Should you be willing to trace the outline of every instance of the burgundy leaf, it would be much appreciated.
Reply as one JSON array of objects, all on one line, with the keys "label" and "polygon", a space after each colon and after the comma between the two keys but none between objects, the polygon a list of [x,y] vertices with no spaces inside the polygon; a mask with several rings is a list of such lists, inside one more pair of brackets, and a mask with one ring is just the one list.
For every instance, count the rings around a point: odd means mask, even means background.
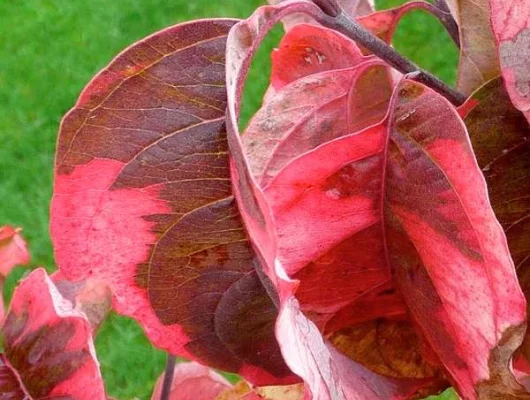
[{"label": "burgundy leaf", "polygon": [[506,87],[512,101],[516,108],[523,112],[530,122],[530,18],[530,4],[525,0],[490,0],[492,28],[497,42],[501,68]]},{"label": "burgundy leaf", "polygon": [[[490,201],[497,217],[505,230],[510,250],[515,263],[520,283],[527,299],[530,299],[530,138],[530,127],[524,115],[513,106],[501,79],[497,78],[489,82],[479,89],[470,99],[477,104],[468,114],[465,120],[477,158],[479,165],[482,169],[488,185]],[[527,331],[527,336],[521,352],[530,360],[530,338]]]},{"label": "burgundy leaf", "polygon": [[3,336],[4,352],[1,363],[0,386],[12,394],[5,398],[9,400],[50,399],[100,400],[106,399],[104,388],[94,350],[89,323],[83,314],[73,309],[71,303],[62,297],[46,273],[44,269],[37,269],[21,282],[15,291],[10,310],[3,326]]},{"label": "burgundy leaf", "polygon": [[[231,386],[227,380],[217,373],[207,367],[192,362],[190,363],[180,363],[176,365],[172,382],[169,400],[211,400],[216,399],[219,394]],[[164,377],[163,373],[157,381],[151,400],[160,400]]]},{"label": "burgundy leaf", "polygon": [[[58,144],[51,228],[57,262],[66,279],[77,281],[93,277],[108,284],[113,294],[113,305],[118,312],[132,317],[139,321],[154,344],[173,353],[191,358],[221,369],[239,373],[255,384],[289,383],[297,380],[284,363],[274,336],[273,326],[277,311],[254,268],[256,261],[232,195],[229,171],[225,125],[226,90],[224,65],[226,37],[235,20],[220,19],[189,22],[169,28],[135,44],[120,55],[87,86],[73,110],[63,120]],[[248,307],[239,302],[255,304],[261,311],[258,319]],[[233,332],[233,325],[244,325],[246,329]]]}]

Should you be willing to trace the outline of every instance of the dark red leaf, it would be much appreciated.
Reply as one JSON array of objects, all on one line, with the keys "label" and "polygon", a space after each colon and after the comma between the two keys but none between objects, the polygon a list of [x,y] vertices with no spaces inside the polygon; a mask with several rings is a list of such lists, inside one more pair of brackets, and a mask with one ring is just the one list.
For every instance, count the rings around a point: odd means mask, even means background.
[{"label": "dark red leaf", "polygon": [[[524,115],[513,106],[501,79],[499,78],[489,82],[478,90],[470,99],[477,104],[468,114],[465,120],[478,161],[488,184],[490,201],[495,212],[506,233],[510,250],[515,263],[520,283],[527,299],[530,299],[530,138],[530,127]],[[527,337],[521,351],[530,361],[530,338],[527,331]]]},{"label": "dark red leaf", "polygon": [[[14,294],[10,310],[6,318],[2,332],[4,348],[0,370],[0,386],[11,391],[12,397],[4,397],[9,400],[21,399],[49,399],[104,400],[106,398],[97,360],[95,355],[89,323],[83,314],[73,309],[71,303],[62,297],[46,273],[44,269],[37,269],[21,282]],[[22,391],[26,397],[20,397]]]},{"label": "dark red leaf", "polygon": [[[51,228],[57,262],[67,279],[76,281],[94,277],[108,284],[113,294],[113,305],[118,312],[133,317],[140,322],[155,345],[176,354],[192,358],[218,368],[240,373],[253,383],[268,384],[297,381],[282,360],[272,328],[277,312],[254,268],[255,258],[233,199],[229,174],[225,124],[226,91],[224,62],[226,37],[235,20],[220,19],[191,22],[166,29],[134,45],[121,54],[87,86],[73,110],[63,119],[58,145]],[[261,311],[259,319],[245,306],[240,306],[242,301],[259,306]],[[244,325],[246,329],[233,332],[234,324]]]}]

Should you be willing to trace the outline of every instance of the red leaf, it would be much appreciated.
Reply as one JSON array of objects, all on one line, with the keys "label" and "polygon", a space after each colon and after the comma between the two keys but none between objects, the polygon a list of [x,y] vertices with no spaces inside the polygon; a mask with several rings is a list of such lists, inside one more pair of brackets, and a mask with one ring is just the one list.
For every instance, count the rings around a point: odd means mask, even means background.
[{"label": "red leaf", "polygon": [[[441,96],[418,83],[406,80],[397,88],[389,121],[361,132],[334,139],[309,152],[295,158],[268,184],[264,193],[247,169],[250,163],[242,152],[237,126],[241,87],[248,69],[248,62],[259,41],[274,22],[285,15],[309,6],[304,3],[291,3],[283,7],[259,9],[252,18],[235,26],[229,36],[228,52],[229,142],[233,157],[233,177],[238,200],[255,245],[266,261],[268,274],[278,289],[282,303],[277,331],[284,355],[291,368],[307,382],[315,396],[333,397],[331,390],[343,390],[352,398],[357,395],[346,387],[350,377],[335,377],[332,372],[339,363],[331,353],[324,352],[325,345],[316,328],[299,312],[291,297],[298,284],[288,280],[283,264],[289,274],[303,270],[308,264],[325,256],[326,280],[321,287],[317,281],[324,276],[317,271],[312,289],[315,301],[321,298],[330,303],[330,292],[320,293],[334,278],[336,296],[346,293],[336,289],[347,286],[354,290],[359,279],[346,277],[341,271],[356,272],[355,267],[329,274],[329,265],[342,259],[353,261],[372,253],[370,263],[357,266],[381,275],[366,283],[369,289],[384,284],[393,276],[424,336],[452,376],[463,398],[475,399],[477,394],[489,396],[502,391],[513,397],[525,393],[517,385],[508,367],[511,355],[521,342],[525,319],[525,302],[517,283],[503,233],[489,205],[485,185],[468,142],[466,130],[454,108]],[[320,311],[333,313],[356,299],[344,299],[332,304],[312,303],[312,307],[323,307]],[[340,244],[363,235],[372,240],[340,252]],[[378,377],[379,384],[383,386],[386,381]],[[321,368],[332,365],[331,372]],[[469,315],[481,316],[470,321]],[[271,131],[276,128],[271,117]],[[455,282],[446,277],[458,277]]]},{"label": "red leaf", "polygon": [[[280,317],[277,324],[277,333],[284,357],[291,368],[305,380],[315,399],[347,398],[352,399],[401,399],[419,391],[429,380],[405,380],[395,381],[377,375],[346,358],[327,346],[315,325],[300,312],[297,301],[292,297],[298,283],[289,280],[281,264],[275,263],[276,255],[276,244],[274,229],[266,201],[260,188],[248,170],[248,161],[243,151],[237,123],[241,90],[248,68],[250,58],[266,33],[274,23],[289,13],[304,11],[311,14],[315,12],[313,6],[306,2],[292,2],[280,7],[262,7],[248,20],[238,24],[230,32],[227,49],[228,114],[229,142],[233,158],[232,171],[235,191],[246,225],[250,232],[255,246],[265,261],[266,271],[280,293],[281,306]],[[253,42],[247,41],[248,37],[254,38]],[[297,234],[304,233],[302,228]]]},{"label": "red leaf", "polygon": [[[196,21],[166,29],[134,45],[121,54],[87,86],[73,110],[63,119],[58,145],[51,228],[57,262],[62,272],[68,279],[76,281],[92,277],[107,283],[113,294],[113,305],[117,311],[139,321],[154,344],[175,354],[185,356],[222,369],[240,373],[253,383],[268,384],[297,381],[282,360],[272,327],[278,313],[254,269],[255,258],[232,196],[224,121],[226,101],[224,56],[226,37],[235,20],[220,19]],[[261,311],[258,319],[245,304],[254,304]],[[247,328],[233,333],[233,326],[238,324]]]},{"label": "red leaf", "polygon": [[[169,399],[170,400],[214,400],[222,392],[231,386],[227,380],[209,368],[196,363],[178,363],[175,368]],[[163,383],[164,374],[162,374],[157,381],[151,400],[159,400],[161,395]]]},{"label": "red leaf", "polygon": [[305,24],[301,24],[294,27],[283,37],[278,48],[272,54],[272,61],[271,84],[275,91],[300,78],[320,72],[352,67],[363,61],[363,56],[356,44],[348,38],[332,30],[323,27]]},{"label": "red leaf", "polygon": [[490,0],[491,10],[491,20],[493,29],[497,42],[501,68],[506,87],[512,101],[516,108],[523,112],[530,122],[530,75],[528,71],[530,71],[530,4],[524,0]]},{"label": "red leaf", "polygon": [[[530,221],[528,217],[530,209],[530,127],[523,114],[513,106],[500,78],[488,82],[470,97],[476,104],[466,117],[465,121],[479,164],[483,171],[487,182],[491,204],[506,233],[510,250],[515,263],[520,283],[527,299],[530,299]],[[530,336],[527,328],[527,335],[521,350],[525,357],[530,361]]]},{"label": "red leaf", "polygon": [[[85,316],[72,308],[71,303],[61,296],[43,269],[37,269],[21,282],[15,291],[10,310],[3,326],[4,355],[1,367],[0,386],[14,393],[9,399],[71,398],[78,400],[91,400],[106,399],[104,388],[95,354],[89,325]],[[20,392],[24,392],[27,397],[20,397]],[[19,381],[13,380],[16,375]],[[16,389],[17,383],[21,388]]]},{"label": "red leaf", "polygon": [[[263,107],[253,118],[243,136],[243,144],[249,158],[251,171],[262,186],[266,185],[291,159],[308,151],[327,141],[364,128],[380,121],[385,116],[391,93],[391,87],[386,74],[386,69],[380,61],[372,59],[357,67],[326,72],[299,79],[269,98]],[[369,94],[371,98],[363,102],[359,101]]]},{"label": "red leaf", "polygon": [[[332,295],[336,296],[335,308],[340,308],[389,279],[391,271],[409,308],[421,327],[427,339],[455,380],[464,398],[474,399],[475,386],[496,388],[498,376],[509,375],[504,366],[520,343],[524,318],[524,302],[513,274],[513,265],[507,251],[504,236],[488,205],[486,189],[467,140],[467,134],[456,113],[442,97],[418,84],[406,81],[398,89],[388,127],[381,126],[327,143],[315,151],[292,161],[266,188],[265,193],[271,204],[280,241],[279,258],[291,274],[304,268],[313,268],[311,276],[303,275],[315,298],[308,306],[312,312],[334,312]],[[348,254],[341,247],[348,240],[365,243]],[[323,270],[324,264],[326,281],[317,293],[314,289]],[[459,276],[458,282],[473,282],[473,285],[459,285],[443,277]],[[344,276],[343,270],[361,273],[364,279]],[[350,299],[343,297],[340,287],[350,288]],[[469,321],[467,313],[482,315],[481,319]],[[388,147],[375,138],[390,136]],[[326,232],[325,236],[316,238],[311,232]],[[367,279],[375,273],[380,273],[379,279]],[[353,264],[348,268],[339,265],[348,261]],[[294,235],[295,226],[305,226]],[[333,287],[333,292],[321,292],[327,287]],[[325,264],[337,265],[336,273],[330,266]],[[442,133],[437,126],[445,126]]]},{"label": "red leaf", "polygon": [[27,244],[20,234],[21,228],[14,228],[10,226],[4,226],[0,228],[0,275],[6,277],[12,269],[14,267],[18,265],[25,265],[29,263],[30,255],[27,249]]}]

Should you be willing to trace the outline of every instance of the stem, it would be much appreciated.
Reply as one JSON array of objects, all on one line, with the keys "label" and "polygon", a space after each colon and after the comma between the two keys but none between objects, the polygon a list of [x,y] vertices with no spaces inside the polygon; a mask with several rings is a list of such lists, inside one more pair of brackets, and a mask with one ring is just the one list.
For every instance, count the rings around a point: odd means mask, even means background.
[{"label": "stem", "polygon": [[[378,57],[403,74],[413,74],[414,79],[433,89],[445,97],[452,103],[457,106],[465,102],[466,98],[463,94],[449,87],[445,83],[435,76],[419,67],[411,61],[404,57],[384,41],[375,36],[361,25],[349,17],[347,13],[336,4],[340,11],[336,16],[326,13],[325,9],[321,9],[325,14],[318,22],[347,36],[374,53]],[[326,0],[328,4],[336,0]]]},{"label": "stem", "polygon": [[450,36],[459,49],[461,46],[459,30],[458,25],[451,12],[445,0],[435,0],[434,5],[427,3],[426,7],[431,13],[437,17],[444,26]]},{"label": "stem", "polygon": [[164,377],[162,391],[160,398],[160,400],[169,400],[171,389],[173,378],[176,362],[176,357],[168,353],[166,364]]}]

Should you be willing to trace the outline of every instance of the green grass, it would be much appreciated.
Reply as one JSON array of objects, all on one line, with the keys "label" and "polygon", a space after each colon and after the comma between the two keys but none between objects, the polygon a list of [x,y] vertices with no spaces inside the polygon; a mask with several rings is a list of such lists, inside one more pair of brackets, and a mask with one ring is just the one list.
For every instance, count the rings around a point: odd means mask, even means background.
[{"label": "green grass", "polygon": [[[129,44],[159,29],[188,19],[216,16],[246,17],[261,1],[257,0],[195,1],[173,0],[90,0],[2,0],[0,6],[0,224],[7,223],[23,227],[33,255],[30,267],[43,266],[54,270],[53,254],[48,232],[49,206],[52,184],[52,163],[57,129],[60,119],[73,104],[80,91],[93,75],[110,61],[114,55]],[[96,345],[109,395],[122,399],[149,399],[152,384],[163,369],[164,355],[150,346],[142,331],[134,322],[122,317],[112,316],[105,324],[97,338]],[[396,34],[396,49],[449,82],[454,81],[454,68],[457,56],[456,50],[439,24],[421,12],[405,18],[406,27],[401,25]],[[244,120],[248,118],[260,103],[261,95],[266,88],[269,71],[268,51],[279,39],[281,31],[277,30],[268,39],[251,72],[245,94]],[[20,267],[8,279],[7,292],[8,298],[16,281],[26,272]],[[404,1],[381,0],[379,6],[396,5]]]}]

